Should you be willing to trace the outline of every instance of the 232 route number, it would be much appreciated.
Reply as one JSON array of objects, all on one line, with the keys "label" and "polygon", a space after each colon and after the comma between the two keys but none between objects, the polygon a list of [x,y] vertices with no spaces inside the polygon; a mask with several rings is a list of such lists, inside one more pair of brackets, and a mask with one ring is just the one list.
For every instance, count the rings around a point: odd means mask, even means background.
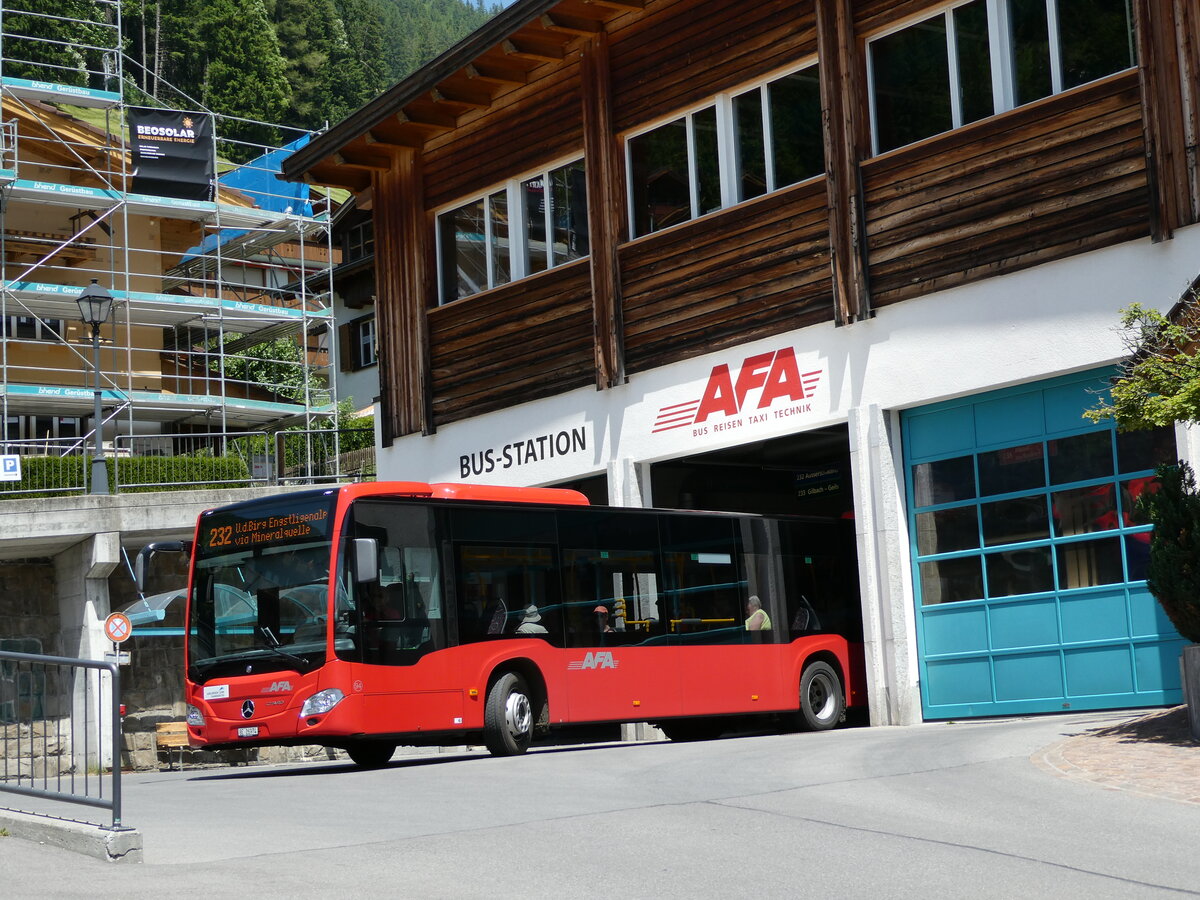
[{"label": "232 route number", "polygon": [[226,525],[224,526],[217,526],[212,529],[209,536],[208,547],[227,546],[231,544],[233,533],[233,529],[232,525]]}]

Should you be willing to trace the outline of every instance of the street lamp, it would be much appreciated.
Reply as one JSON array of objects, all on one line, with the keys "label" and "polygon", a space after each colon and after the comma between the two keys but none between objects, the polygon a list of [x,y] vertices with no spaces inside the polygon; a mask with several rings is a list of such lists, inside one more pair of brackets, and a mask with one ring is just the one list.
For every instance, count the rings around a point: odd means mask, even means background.
[{"label": "street lamp", "polygon": [[95,374],[94,389],[94,413],[95,447],[91,470],[91,494],[108,494],[109,490],[102,438],[102,399],[100,353],[100,327],[109,318],[113,301],[111,294],[97,283],[97,278],[90,283],[76,300],[79,308],[82,321],[92,327],[93,357]]}]

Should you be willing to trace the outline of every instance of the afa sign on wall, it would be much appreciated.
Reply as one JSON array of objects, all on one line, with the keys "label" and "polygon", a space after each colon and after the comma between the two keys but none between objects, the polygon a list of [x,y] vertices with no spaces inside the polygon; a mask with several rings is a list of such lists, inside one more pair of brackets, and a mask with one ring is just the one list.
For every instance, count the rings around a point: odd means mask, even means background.
[{"label": "afa sign on wall", "polygon": [[215,173],[212,116],[200,113],[136,107],[130,107],[127,112],[135,172],[132,182],[132,192],[157,196],[206,201],[211,200]]},{"label": "afa sign on wall", "polygon": [[812,398],[818,389],[824,373],[821,368],[801,367],[792,347],[785,347],[748,357],[733,366],[723,362],[713,367],[699,396],[660,407],[651,430],[654,434],[689,429],[692,437],[701,438],[740,429],[764,428],[781,420],[805,416],[813,412]]}]

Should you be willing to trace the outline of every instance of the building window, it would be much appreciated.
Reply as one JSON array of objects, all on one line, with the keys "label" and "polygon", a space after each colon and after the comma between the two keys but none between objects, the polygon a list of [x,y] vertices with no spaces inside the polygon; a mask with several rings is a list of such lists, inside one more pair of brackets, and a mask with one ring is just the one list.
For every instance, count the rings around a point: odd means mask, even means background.
[{"label": "building window", "polygon": [[3,336],[20,340],[59,341],[64,333],[64,321],[57,319],[43,319],[33,316],[7,316],[2,319]]},{"label": "building window", "polygon": [[824,158],[818,68],[812,65],[734,94],[723,94],[699,109],[630,137],[627,142],[631,236],[643,236],[824,173]]},{"label": "building window", "polygon": [[585,165],[579,160],[508,182],[504,186],[437,216],[437,233],[440,268],[440,302],[447,303],[588,256],[589,250]]},{"label": "building window", "polygon": [[882,153],[1086,83],[1133,66],[1136,62],[1130,0],[970,0],[869,41],[868,58],[874,151]]},{"label": "building window", "polygon": [[[82,434],[81,421],[78,417],[40,416],[25,416],[10,416],[6,417],[5,439],[9,441],[68,441],[78,438]],[[35,446],[31,445],[23,449],[11,449],[6,452],[46,453],[46,447],[40,443]]]},{"label": "building window", "polygon": [[376,349],[375,318],[371,316],[358,320],[355,324],[355,345],[357,349],[356,368],[364,368],[376,364],[377,360]]},{"label": "building window", "polygon": [[377,364],[378,360],[376,338],[376,323],[374,314],[355,319],[340,325],[337,330],[338,338],[338,362],[341,372],[354,372]]},{"label": "building window", "polygon": [[348,229],[346,236],[346,262],[350,262],[373,255],[374,249],[373,220],[369,220]]}]

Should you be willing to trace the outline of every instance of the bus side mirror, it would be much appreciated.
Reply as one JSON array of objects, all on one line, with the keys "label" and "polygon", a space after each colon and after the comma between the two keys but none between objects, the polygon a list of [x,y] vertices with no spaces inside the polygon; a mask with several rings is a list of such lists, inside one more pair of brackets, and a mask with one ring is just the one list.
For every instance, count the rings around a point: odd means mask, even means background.
[{"label": "bus side mirror", "polygon": [[356,538],[352,541],[354,546],[355,578],[357,583],[362,584],[378,581],[378,548],[376,540],[372,538]]},{"label": "bus side mirror", "polygon": [[139,552],[135,560],[135,581],[138,594],[144,593],[146,570],[150,559],[155,552],[183,552],[190,556],[193,541],[164,541],[149,543]]}]

